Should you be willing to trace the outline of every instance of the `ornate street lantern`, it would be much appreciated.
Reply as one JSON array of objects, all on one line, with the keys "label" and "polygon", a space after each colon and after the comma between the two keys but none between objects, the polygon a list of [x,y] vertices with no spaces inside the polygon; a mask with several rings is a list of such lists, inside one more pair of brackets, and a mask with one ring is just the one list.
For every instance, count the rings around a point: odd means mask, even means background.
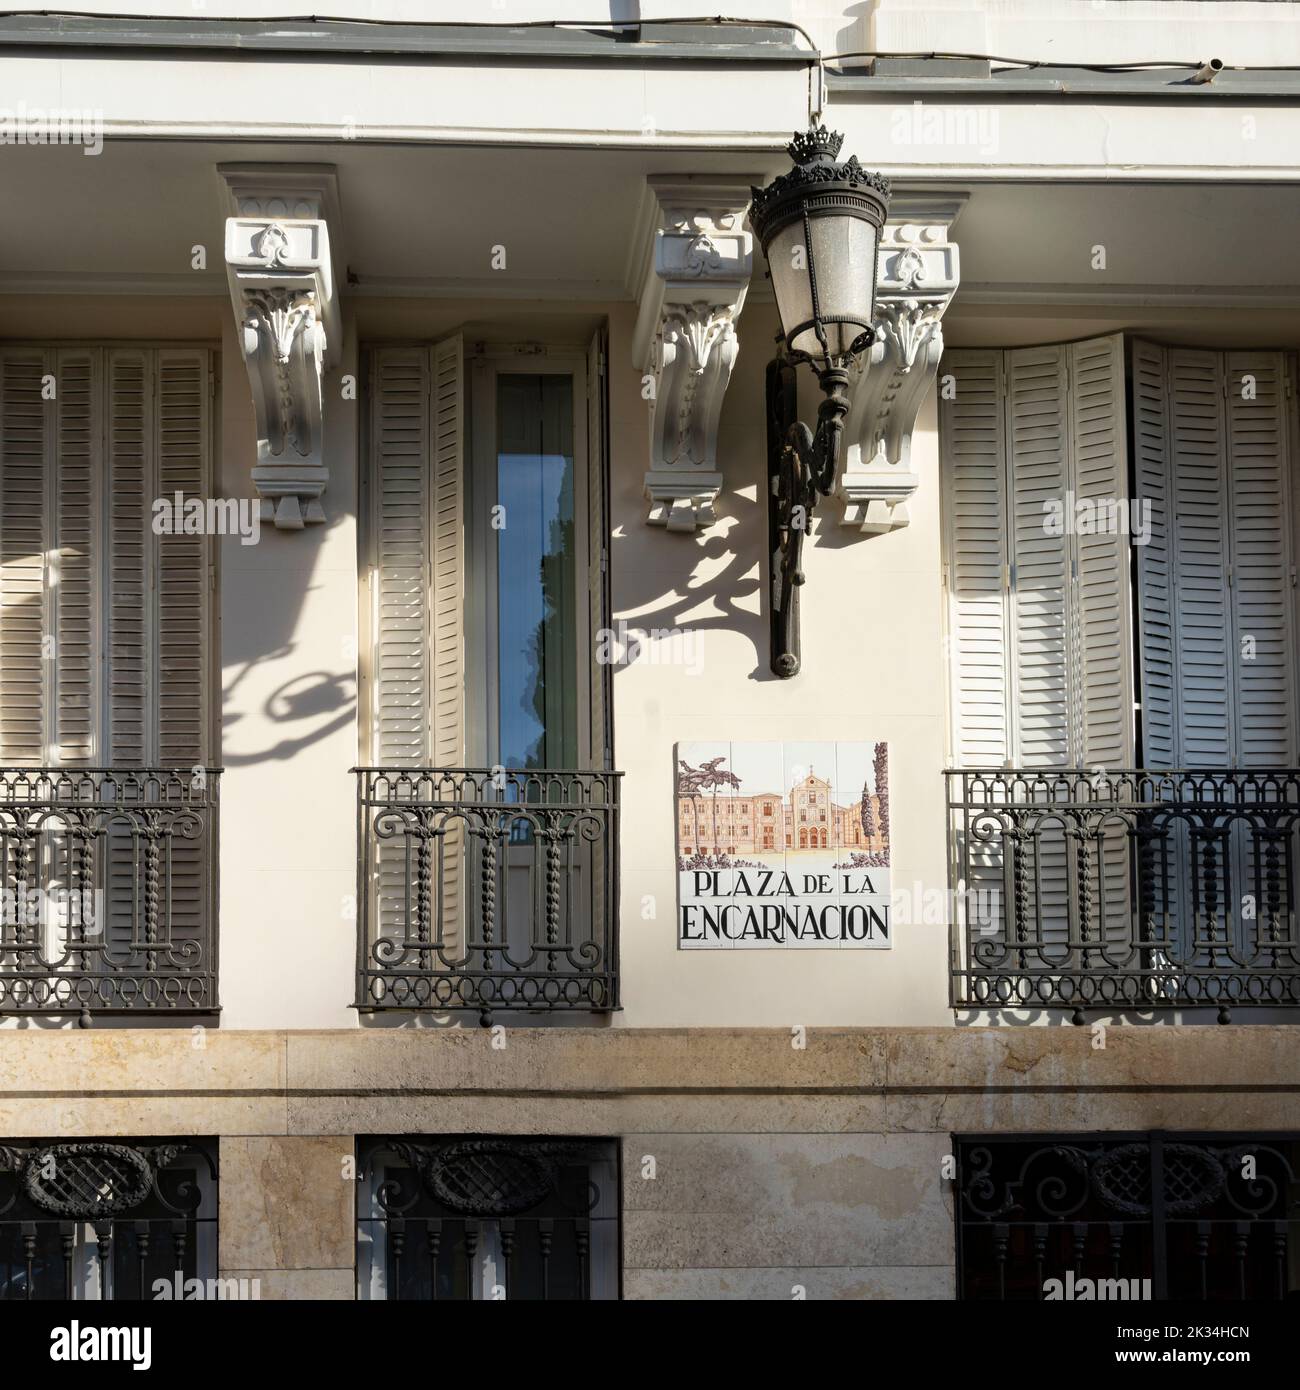
[{"label": "ornate street lantern", "polygon": [[854,157],[837,163],[843,136],[815,126],[786,146],[795,166],[763,189],[752,189],[751,222],[767,259],[789,360],[811,364],[825,397],[819,408],[815,435],[801,420],[790,425],[773,472],[775,534],[772,558],[773,632],[771,666],[775,674],[786,679],[799,671],[798,588],[805,578],[800,567],[802,540],[818,496],[830,494],[838,471],[851,361],[872,344],[878,245],[889,202],[888,180],[863,168]]}]

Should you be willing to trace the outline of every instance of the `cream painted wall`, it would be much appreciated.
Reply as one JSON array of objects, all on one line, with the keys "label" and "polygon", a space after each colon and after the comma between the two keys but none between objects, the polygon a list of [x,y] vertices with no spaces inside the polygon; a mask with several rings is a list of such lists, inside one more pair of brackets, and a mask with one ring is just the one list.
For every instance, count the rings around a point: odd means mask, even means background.
[{"label": "cream painted wall", "polygon": [[909,527],[886,537],[865,537],[839,525],[837,506],[823,501],[805,551],[802,673],[785,683],[768,672],[768,618],[762,599],[767,541],[764,375],[777,325],[771,305],[753,304],[741,316],[739,359],[724,404],[718,447],[725,482],[716,526],[698,536],[675,535],[644,525],[645,404],[630,359],[631,307],[617,306],[611,316],[613,615],[632,626],[697,628],[700,632],[701,674],[643,659],[615,672],[616,765],[624,771],[621,941],[624,1009],[620,1026],[939,1024],[947,1021],[946,927],[897,919],[892,951],[677,950],[673,745],[687,740],[889,740],[894,888],[946,889],[943,806],[944,696],[936,423],[933,404],[923,412],[912,455],[921,479]]},{"label": "cream painted wall", "polygon": [[[264,525],[258,545],[243,546],[236,537],[222,540],[220,579],[222,676],[221,961],[222,1027],[337,1027],[353,1025],[356,878],[355,779],[348,772],[356,763],[358,584],[355,498],[361,399],[343,399],[343,377],[358,377],[355,332],[345,311],[343,355],[324,381],[324,438],[330,480],[324,500],[327,524],[285,533]],[[257,454],[248,381],[228,307],[223,317],[222,486],[226,496],[252,496],[249,469]]]}]

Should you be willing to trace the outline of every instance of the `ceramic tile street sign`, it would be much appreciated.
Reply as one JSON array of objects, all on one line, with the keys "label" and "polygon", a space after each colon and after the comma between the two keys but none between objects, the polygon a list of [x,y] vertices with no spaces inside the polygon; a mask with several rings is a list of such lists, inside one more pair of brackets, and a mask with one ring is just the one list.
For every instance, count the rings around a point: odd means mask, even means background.
[{"label": "ceramic tile street sign", "polygon": [[722,741],[685,743],[677,745],[676,812],[678,886],[677,943],[683,949],[887,949],[891,944],[888,744],[881,742],[734,743]]}]

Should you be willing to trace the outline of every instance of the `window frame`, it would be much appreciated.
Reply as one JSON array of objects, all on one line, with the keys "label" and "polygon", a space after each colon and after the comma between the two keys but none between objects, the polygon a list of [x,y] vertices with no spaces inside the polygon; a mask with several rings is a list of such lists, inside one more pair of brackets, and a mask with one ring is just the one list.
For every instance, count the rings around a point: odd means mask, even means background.
[{"label": "window frame", "polygon": [[465,738],[468,765],[497,766],[500,761],[499,704],[500,700],[498,554],[500,532],[491,527],[491,510],[496,503],[498,377],[509,375],[558,375],[572,381],[575,572],[573,621],[575,625],[576,767],[591,767],[592,763],[590,682],[582,678],[593,660],[595,634],[590,631],[587,597],[591,580],[589,493],[592,441],[588,438],[587,409],[589,389],[587,358],[579,349],[486,348],[466,355],[468,444],[465,455]]},{"label": "window frame", "polygon": [[[528,1150],[588,1150],[588,1158],[608,1164],[608,1186],[602,1189],[590,1212],[609,1207],[605,1215],[587,1215],[589,1262],[587,1272],[588,1292],[595,1286],[599,1262],[604,1294],[583,1301],[620,1301],[623,1296],[624,1227],[622,1140],[616,1136],[508,1134],[427,1134],[359,1135],[355,1139],[357,1199],[354,1224],[356,1297],[359,1301],[409,1301],[389,1296],[389,1221],[410,1212],[410,1235],[426,1221],[474,1223],[482,1243],[476,1253],[477,1266],[469,1299],[455,1301],[507,1301],[508,1286],[491,1284],[488,1268],[497,1269],[501,1251],[499,1223],[506,1218],[528,1220],[527,1212],[537,1207],[498,1213],[448,1210],[443,1215],[417,1214],[421,1200],[430,1200],[427,1175],[408,1166],[403,1170],[414,1175],[415,1192],[409,1196],[389,1176],[395,1166],[383,1157],[402,1158],[399,1146],[406,1147],[427,1159],[459,1149]],[[387,1214],[378,1194],[386,1184],[399,1209]],[[599,1226],[605,1227],[605,1242],[595,1238]],[[446,1259],[446,1244],[436,1259]],[[435,1297],[428,1302],[452,1301]],[[504,1297],[495,1297],[498,1286]]]}]

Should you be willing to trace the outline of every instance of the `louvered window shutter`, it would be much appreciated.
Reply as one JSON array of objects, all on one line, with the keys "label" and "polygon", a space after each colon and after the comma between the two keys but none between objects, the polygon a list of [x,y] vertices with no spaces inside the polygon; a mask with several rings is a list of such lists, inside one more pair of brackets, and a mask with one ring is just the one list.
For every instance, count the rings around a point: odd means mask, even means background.
[{"label": "louvered window shutter", "polygon": [[462,339],[457,335],[432,347],[434,440],[432,513],[433,565],[432,574],[434,745],[438,765],[458,767],[465,757],[464,685],[465,668],[463,625],[465,552],[464,487],[464,367]]},{"label": "louvered window shutter", "polygon": [[430,665],[431,628],[429,610],[430,538],[428,533],[429,463],[429,372],[427,354],[423,349],[385,349],[373,353],[371,383],[373,609],[372,613],[373,685],[371,716],[374,761],[380,766],[417,766],[427,763],[431,755],[430,722],[431,696]]},{"label": "louvered window shutter", "polygon": [[[370,359],[370,535],[372,578],[370,629],[371,672],[370,719],[373,762],[378,766],[460,768],[464,759],[464,373],[462,339],[456,336],[432,347],[375,349]],[[377,846],[374,884],[376,920],[381,937],[400,938],[406,931],[414,846],[400,835]],[[440,939],[454,950],[460,931],[464,846],[460,821],[446,821],[439,847],[436,908]]]},{"label": "louvered window shutter", "polygon": [[1134,761],[1132,625],[1130,587],[1131,522],[1122,337],[1117,335],[1070,345],[1067,351],[1069,376],[1070,491],[1089,525],[1076,525],[1071,538],[1072,568],[1070,667],[1073,676],[1072,741],[1074,761],[1092,770],[1130,767]]},{"label": "louvered window shutter", "polygon": [[[1122,344],[1118,335],[1073,345],[945,353],[941,374],[955,378],[951,398],[941,405],[954,757],[958,766],[1078,767],[1118,769],[1132,762],[1132,706],[1126,446]],[[1103,831],[1100,862],[1086,862],[1050,814],[1027,852],[1033,888],[1036,942],[1064,966],[1075,963],[1074,903],[1089,902],[1088,931],[1120,938],[1127,926],[1128,872],[1126,837],[1119,827]],[[1002,850],[996,839],[966,846],[967,891],[992,904],[1005,890]],[[1047,788],[1035,788],[1034,800],[1051,799]]]},{"label": "louvered window shutter", "polygon": [[[1149,765],[1216,769],[1287,766],[1296,758],[1295,649],[1289,491],[1290,408],[1286,398],[1286,360],[1281,353],[1200,351],[1136,343],[1133,349],[1135,390],[1139,411],[1138,483],[1140,496],[1151,505],[1152,543],[1138,550],[1145,755]],[[1162,424],[1167,442],[1162,449],[1154,435]]]},{"label": "louvered window shutter", "polygon": [[204,350],[67,348],[6,350],[0,378],[0,756],[5,764],[189,768],[208,759],[208,540],[201,534],[158,537],[152,530],[154,499],[208,495],[210,488],[210,362]]},{"label": "louvered window shutter", "polygon": [[464,756],[464,399],[462,343],[459,336],[428,348],[375,349],[371,358],[371,409],[370,524],[373,577],[371,621],[372,683],[370,718],[374,762],[386,767],[459,766]]},{"label": "louvered window shutter", "polygon": [[[104,614],[106,660],[104,741],[110,765],[195,769],[209,763],[209,569],[211,541],[200,533],[184,533],[184,502],[211,496],[211,396],[209,354],[199,349],[109,349],[105,365],[107,586]],[[173,950],[191,949],[201,935],[206,896],[202,842],[177,836],[170,839],[163,868]],[[123,956],[138,937],[139,879],[129,832],[121,825],[110,830],[106,888],[108,948]],[[155,534],[153,507],[159,499],[175,509],[172,534]]]},{"label": "louvered window shutter", "polygon": [[590,727],[589,750],[590,767],[601,771],[612,767],[612,744],[610,714],[609,663],[596,660],[598,635],[607,624],[607,561],[609,534],[607,498],[608,456],[605,357],[605,336],[603,331],[595,335],[587,353],[588,527],[588,629],[590,686],[589,709]]},{"label": "louvered window shutter", "polygon": [[1230,352],[1226,355],[1231,565],[1230,597],[1233,623],[1236,726],[1235,765],[1244,768],[1293,766],[1296,758],[1295,657],[1291,539],[1292,500],[1290,495],[1289,412],[1286,395],[1287,363],[1282,354],[1270,352]]},{"label": "louvered window shutter", "polygon": [[101,613],[99,573],[102,541],[99,508],[102,484],[101,353],[88,349],[67,349],[56,353],[56,447],[53,460],[55,537],[50,556],[54,583],[51,607],[55,640],[52,721],[55,739],[50,759],[66,766],[89,766],[96,762],[100,681],[97,635]]},{"label": "louvered window shutter", "polygon": [[[209,761],[209,539],[201,533],[160,537],[152,530],[156,498],[207,497],[211,491],[210,428],[211,367],[207,351],[140,348],[11,349],[3,353],[0,389],[0,760],[9,765],[180,769],[185,774]],[[105,891],[105,949],[117,960],[127,959],[138,941],[141,879],[125,806],[96,847],[95,883]],[[201,842],[174,835],[165,846],[160,889],[169,906],[169,950],[182,951],[201,934],[206,900]],[[59,836],[50,832],[51,864],[60,859]]]},{"label": "louvered window shutter", "polygon": [[147,717],[154,675],[148,605],[153,593],[151,561],[154,544],[148,508],[155,494],[152,355],[147,350],[125,349],[110,352],[107,370],[108,456],[107,462],[108,576],[106,613],[108,673],[107,761],[114,766],[144,766],[149,762]]},{"label": "louvered window shutter", "polygon": [[1012,758],[1007,578],[1008,557],[1004,404],[1001,384],[1002,352],[986,350],[964,350],[945,353],[942,373],[952,378],[952,390],[941,393],[942,478],[948,600],[946,640],[949,652],[953,763],[962,767],[1002,767]]},{"label": "louvered window shutter", "polygon": [[1007,354],[1007,415],[1012,583],[1011,596],[1012,705],[1016,763],[1030,768],[1072,764],[1067,681],[1070,675],[1066,603],[1070,591],[1069,536],[1049,533],[1047,505],[1066,503],[1069,480],[1065,350],[1056,346],[1012,351]]},{"label": "louvered window shutter", "polygon": [[1171,442],[1166,385],[1167,362],[1164,348],[1137,340],[1131,345],[1134,470],[1137,497],[1149,514],[1150,534],[1146,544],[1137,547],[1137,600],[1141,679],[1142,765],[1156,769],[1177,767],[1180,760],[1176,735],[1178,679],[1175,649],[1176,610],[1172,480],[1170,473]]},{"label": "louvered window shutter", "polygon": [[[207,652],[209,624],[208,542],[201,535],[185,534],[155,537],[157,677],[153,702],[156,724],[151,734],[159,763],[167,767],[191,767],[208,761],[208,709]],[[210,496],[210,399],[206,353],[169,349],[159,351],[156,358],[155,415],[157,434],[157,497],[186,500]]]},{"label": "louvered window shutter", "polygon": [[940,398],[947,573],[953,755],[956,766],[1129,766],[1133,758],[1127,467],[1122,342],[1115,336],[1075,344],[1008,351],[968,350],[945,353],[942,373],[954,377],[951,399]]},{"label": "louvered window shutter", "polygon": [[46,672],[51,653],[44,639],[50,634],[47,610],[48,497],[54,428],[52,412],[42,398],[42,384],[54,371],[54,353],[27,349],[6,349],[0,357],[0,422],[2,450],[0,454],[0,765],[38,765],[44,761],[49,738]]},{"label": "louvered window shutter", "polygon": [[1231,765],[1233,712],[1227,582],[1229,559],[1227,480],[1220,359],[1217,353],[1176,349],[1169,352],[1170,454],[1174,492],[1173,536],[1176,628],[1179,651],[1177,690],[1180,728],[1180,763],[1194,767],[1227,767]]}]

